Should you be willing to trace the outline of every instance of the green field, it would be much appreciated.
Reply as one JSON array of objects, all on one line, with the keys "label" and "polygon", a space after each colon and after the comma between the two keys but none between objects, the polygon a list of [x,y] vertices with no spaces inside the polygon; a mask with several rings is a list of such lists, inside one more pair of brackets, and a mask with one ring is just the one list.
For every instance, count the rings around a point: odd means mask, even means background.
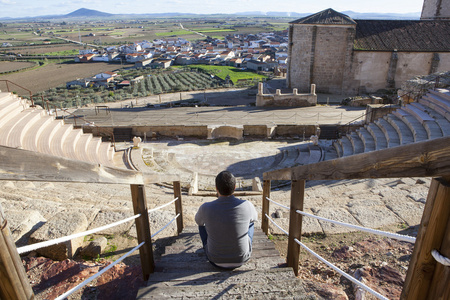
[{"label": "green field", "polygon": [[54,56],[61,56],[78,55],[79,53],[79,49],[71,49],[73,50],[68,50],[52,52],[48,52],[41,55]]},{"label": "green field", "polygon": [[229,28],[231,29],[207,29],[197,30],[197,32],[204,33],[209,33],[226,32],[233,32],[237,30],[233,29]]},{"label": "green field", "polygon": [[182,35],[186,35],[193,34],[192,32],[185,30],[176,30],[178,31],[161,32],[156,33],[156,36],[168,36],[177,35],[175,36]]},{"label": "green field", "polygon": [[196,68],[201,69],[207,72],[215,75],[224,80],[228,75],[233,83],[235,83],[239,80],[249,80],[256,79],[261,80],[267,78],[267,76],[262,75],[249,71],[242,70],[234,67],[226,66],[221,66],[201,65],[195,65],[190,68]]}]

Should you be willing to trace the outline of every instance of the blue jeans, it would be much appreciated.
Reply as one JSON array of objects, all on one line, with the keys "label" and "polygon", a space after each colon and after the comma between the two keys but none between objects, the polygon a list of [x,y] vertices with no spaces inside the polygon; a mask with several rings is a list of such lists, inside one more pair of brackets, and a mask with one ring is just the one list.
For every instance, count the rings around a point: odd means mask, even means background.
[{"label": "blue jeans", "polygon": [[[204,250],[205,248],[206,250],[207,241],[207,237],[208,237],[207,233],[206,228],[205,226],[199,226],[199,232],[202,242]],[[248,235],[250,239],[250,244],[252,244],[253,237],[254,233],[254,223],[250,223],[248,233]],[[210,263],[217,267],[221,268],[213,263],[213,262],[210,261]]]}]

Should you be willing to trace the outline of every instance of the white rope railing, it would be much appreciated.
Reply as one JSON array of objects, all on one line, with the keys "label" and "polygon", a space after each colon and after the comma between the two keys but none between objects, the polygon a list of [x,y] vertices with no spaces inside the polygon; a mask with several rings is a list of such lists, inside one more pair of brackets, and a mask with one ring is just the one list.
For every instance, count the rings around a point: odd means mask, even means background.
[{"label": "white rope railing", "polygon": [[155,208],[148,210],[149,213],[163,208],[173,203],[178,200],[178,197],[176,197],[176,198],[169,202],[165,204]]},{"label": "white rope railing", "polygon": [[178,214],[170,221],[163,227],[150,237],[152,238],[158,234],[162,231],[167,227],[180,216],[180,213]]},{"label": "white rope railing", "polygon": [[[294,241],[306,250],[311,254],[331,268],[349,280],[355,284],[356,284],[368,292],[372,294],[378,298],[384,300],[390,300],[369,287],[360,281],[356,279],[350,275],[344,272],[317,254],[305,245],[295,238]],[[283,229],[274,221],[266,214],[265,215],[271,222],[288,236],[289,236],[289,233]]]},{"label": "white rope railing", "polygon": [[272,219],[266,214],[265,215],[268,219],[269,220],[278,228],[288,236],[289,236],[289,233],[282,228]]},{"label": "white rope railing", "polygon": [[431,254],[436,261],[445,266],[450,266],[450,259],[442,255],[436,250],[432,250]]},{"label": "white rope railing", "polygon": [[56,298],[55,300],[61,300],[65,299],[70,295],[83,287],[95,279],[103,274],[117,264],[123,260],[127,257],[132,253],[138,249],[143,245],[145,244],[145,242],[141,242],[138,246],[135,247],[117,260],[103,269],[99,272],[89,278],[88,278],[78,285],[65,293]]},{"label": "white rope railing", "polygon": [[382,231],[374,229],[364,227],[347,223],[336,221],[321,217],[311,214],[298,210],[296,210],[297,213],[310,217],[320,220],[351,228],[374,234],[380,235],[391,238],[395,239],[412,243],[415,243],[416,239],[416,238],[404,235]]},{"label": "white rope railing", "polygon": [[275,200],[269,199],[271,198],[266,197],[267,200],[279,206],[288,210],[290,210],[290,207],[286,206],[274,201]]},{"label": "white rope railing", "polygon": [[384,300],[390,300],[369,287],[355,278],[348,274],[344,272],[317,254],[297,239],[293,240],[311,254],[331,268],[349,280],[353,283],[356,284],[368,292],[372,294],[378,298]]},{"label": "white rope railing", "polygon": [[71,240],[76,238],[81,237],[101,231],[117,226],[130,221],[137,218],[141,216],[141,214],[138,214],[120,221],[115,222],[107,225],[90,230],[63,237],[47,241],[21,247],[17,249],[18,253],[20,254],[32,251],[37,249],[54,245]]}]

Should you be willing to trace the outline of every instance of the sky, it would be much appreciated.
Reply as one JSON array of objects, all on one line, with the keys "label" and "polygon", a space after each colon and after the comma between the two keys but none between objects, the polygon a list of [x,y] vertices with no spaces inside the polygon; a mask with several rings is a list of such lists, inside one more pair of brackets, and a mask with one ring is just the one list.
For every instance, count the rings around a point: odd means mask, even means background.
[{"label": "sky", "polygon": [[338,0],[280,0],[276,1],[270,0],[149,0],[67,0],[60,1],[56,0],[0,0],[0,18],[9,17],[15,18],[32,16],[53,15],[63,15],[74,11],[80,8],[92,9],[115,14],[123,13],[127,14],[138,13],[163,13],[172,12],[205,14],[220,13],[231,13],[253,11],[260,11],[264,12],[271,11],[282,12],[315,13],[328,8],[332,8],[337,11],[371,12],[400,13],[421,12],[424,0]]}]

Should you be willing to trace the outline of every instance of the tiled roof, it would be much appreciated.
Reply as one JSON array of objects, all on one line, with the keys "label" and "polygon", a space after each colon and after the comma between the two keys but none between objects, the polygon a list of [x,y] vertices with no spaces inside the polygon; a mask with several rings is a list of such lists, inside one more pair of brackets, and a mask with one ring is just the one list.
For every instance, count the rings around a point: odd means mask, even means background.
[{"label": "tiled roof", "polygon": [[348,16],[344,14],[338,12],[330,8],[325,10],[324,10],[315,14],[290,22],[290,24],[325,24],[346,25],[352,25],[356,24],[354,20]]},{"label": "tiled roof", "polygon": [[429,51],[438,52],[450,52],[450,21],[426,21],[404,20],[356,20],[357,24],[356,29],[356,35],[353,46],[355,50],[390,51],[396,49],[399,51],[416,51],[425,52]]}]

